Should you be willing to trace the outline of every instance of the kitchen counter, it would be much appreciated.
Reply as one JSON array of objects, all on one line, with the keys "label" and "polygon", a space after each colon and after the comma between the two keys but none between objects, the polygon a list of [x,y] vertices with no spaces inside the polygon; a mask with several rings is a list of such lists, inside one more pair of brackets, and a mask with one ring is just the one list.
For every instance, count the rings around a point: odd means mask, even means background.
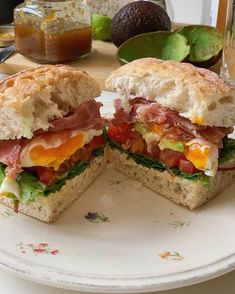
[{"label": "kitchen counter", "polygon": [[[111,42],[93,41],[93,46],[92,53],[88,56],[82,59],[79,59],[73,62],[68,62],[67,64],[85,71],[89,73],[93,77],[100,83],[102,89],[105,89],[104,82],[107,77],[111,71],[119,67],[120,65],[115,56],[117,49]],[[0,64],[0,72],[9,74],[13,74],[25,69],[32,68],[41,65],[17,53],[11,57],[4,62],[5,63]],[[218,63],[210,69],[218,73],[220,64]]]},{"label": "kitchen counter", "polygon": [[[92,53],[88,56],[84,58],[77,60],[73,62],[68,62],[67,64],[85,71],[97,80],[100,84],[103,89],[104,87],[104,81],[111,71],[119,67],[120,65],[117,60],[115,56],[116,51],[116,47],[110,42],[94,41],[93,44]],[[22,70],[32,68],[41,65],[25,57],[20,54],[16,53],[11,57],[4,62],[5,63],[0,64],[0,73],[12,74],[16,73]]]}]

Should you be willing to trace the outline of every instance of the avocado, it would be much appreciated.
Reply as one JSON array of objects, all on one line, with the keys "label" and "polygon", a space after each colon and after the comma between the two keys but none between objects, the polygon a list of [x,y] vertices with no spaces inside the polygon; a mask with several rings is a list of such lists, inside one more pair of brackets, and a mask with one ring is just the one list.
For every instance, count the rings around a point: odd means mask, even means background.
[{"label": "avocado", "polygon": [[148,131],[146,127],[143,123],[136,121],[134,126],[135,130],[141,134],[144,134]]},{"label": "avocado", "polygon": [[223,46],[223,35],[215,28],[210,26],[200,25],[190,25],[181,28],[175,31],[177,33],[187,38],[190,46],[190,53],[188,57],[187,61],[197,66],[202,67],[209,67],[217,63],[220,58],[221,58]]},{"label": "avocado", "polygon": [[151,32],[138,35],[128,40],[122,44],[119,48],[117,53],[117,57],[120,63],[123,64],[130,62],[136,59],[147,57],[153,57],[158,58],[164,60],[172,60],[181,61],[185,61],[190,53],[190,48],[187,38],[179,34],[168,32]]},{"label": "avocado", "polygon": [[184,147],[184,143],[171,140],[167,139],[162,139],[159,144],[159,146],[158,144],[160,150],[169,149],[176,151],[181,152],[183,153],[185,148]]},{"label": "avocado", "polygon": [[154,132],[149,131],[145,125],[141,122],[137,122],[139,121],[136,122],[134,127],[136,131],[140,133],[143,137],[145,139],[146,143],[151,142],[155,140],[156,140],[160,139],[158,138],[158,134]]},{"label": "avocado", "polygon": [[127,40],[139,34],[148,32],[159,31],[171,31],[171,22],[169,17],[166,11],[160,6],[154,3],[147,1],[135,1],[124,6],[115,14],[112,20],[112,40],[114,44],[118,47]]}]

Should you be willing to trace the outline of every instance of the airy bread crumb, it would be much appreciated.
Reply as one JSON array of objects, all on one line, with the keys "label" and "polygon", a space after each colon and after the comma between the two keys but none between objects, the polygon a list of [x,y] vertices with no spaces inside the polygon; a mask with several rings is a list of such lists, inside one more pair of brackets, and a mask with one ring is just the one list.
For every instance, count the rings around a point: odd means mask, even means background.
[{"label": "airy bread crumb", "polygon": [[1,124],[0,140],[17,139],[24,137],[29,139],[33,137],[33,132],[39,129],[48,130],[51,120],[62,117],[74,110],[83,102],[90,100],[100,95],[101,91],[97,82],[86,73],[70,67],[62,65],[47,65],[23,71],[0,82],[0,126]]},{"label": "airy bread crumb", "polygon": [[165,61],[152,58],[144,58],[129,63],[112,72],[106,81],[106,87],[111,90],[117,92],[117,97],[124,97],[126,100],[137,97],[142,97],[148,100],[155,101],[162,105],[178,112],[182,116],[189,119],[191,122],[206,126],[231,127],[235,126],[235,89],[229,86],[216,74],[208,70],[196,67],[190,64],[173,61]]}]

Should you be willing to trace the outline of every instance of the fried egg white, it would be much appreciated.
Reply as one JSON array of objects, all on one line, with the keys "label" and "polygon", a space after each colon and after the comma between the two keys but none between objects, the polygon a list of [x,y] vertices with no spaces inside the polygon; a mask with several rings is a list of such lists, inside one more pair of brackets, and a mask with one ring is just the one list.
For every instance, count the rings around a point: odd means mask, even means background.
[{"label": "fried egg white", "polygon": [[3,196],[7,196],[9,194],[13,194],[18,199],[20,199],[20,188],[16,180],[13,179],[7,176],[6,176],[3,181],[0,188],[0,197]]},{"label": "fried egg white", "polygon": [[193,163],[194,166],[198,169],[204,171],[206,175],[210,176],[214,176],[216,173],[218,165],[218,147],[210,142],[206,140],[200,138],[196,138],[186,143],[185,151],[185,155],[188,160]]},{"label": "fried egg white", "polygon": [[42,135],[31,140],[23,149],[21,153],[20,159],[22,167],[29,167],[36,166],[53,167],[56,171],[63,161],[70,158],[72,154],[73,154],[79,149],[90,142],[95,136],[99,136],[102,134],[102,130],[92,129],[88,131],[75,131],[64,133],[52,134],[51,136],[45,135],[47,136]]}]

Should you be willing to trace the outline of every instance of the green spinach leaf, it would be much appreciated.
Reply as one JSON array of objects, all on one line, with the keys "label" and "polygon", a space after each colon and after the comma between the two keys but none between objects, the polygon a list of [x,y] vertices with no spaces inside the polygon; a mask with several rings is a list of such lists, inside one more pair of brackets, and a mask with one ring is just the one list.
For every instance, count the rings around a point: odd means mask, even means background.
[{"label": "green spinach leaf", "polygon": [[[128,158],[132,158],[136,163],[149,168],[155,169],[161,172],[165,171],[166,167],[163,163],[159,161],[146,156],[141,155],[128,152],[128,151],[123,149],[122,146],[117,143],[111,139],[109,137],[109,144],[112,149],[116,149],[120,151],[122,153],[124,153],[128,154]],[[188,180],[196,181],[200,181],[204,187],[209,188],[210,184],[210,180],[208,176],[207,176],[202,172],[194,174],[186,173],[182,172],[178,169],[173,167],[172,171],[174,174],[176,176],[184,178]]]},{"label": "green spinach leaf", "polygon": [[17,181],[20,187],[21,193],[20,201],[24,203],[27,202],[31,202],[35,200],[35,196],[36,197],[39,195],[44,195],[45,187],[35,176],[27,172],[23,172],[17,177]]},{"label": "green spinach leaf", "polygon": [[50,194],[60,190],[65,184],[68,179],[71,179],[80,174],[89,166],[89,162],[85,161],[79,161],[78,163],[74,165],[71,169],[62,175],[60,179],[51,186],[50,187],[46,187],[44,194],[46,196],[48,196]]},{"label": "green spinach leaf", "polygon": [[2,163],[0,163],[0,185],[1,185],[5,177],[5,170],[6,166]]},{"label": "green spinach leaf", "polygon": [[219,164],[222,164],[228,161],[234,157],[235,157],[235,140],[231,138],[225,138],[223,141],[223,148],[220,152],[219,160]]}]

